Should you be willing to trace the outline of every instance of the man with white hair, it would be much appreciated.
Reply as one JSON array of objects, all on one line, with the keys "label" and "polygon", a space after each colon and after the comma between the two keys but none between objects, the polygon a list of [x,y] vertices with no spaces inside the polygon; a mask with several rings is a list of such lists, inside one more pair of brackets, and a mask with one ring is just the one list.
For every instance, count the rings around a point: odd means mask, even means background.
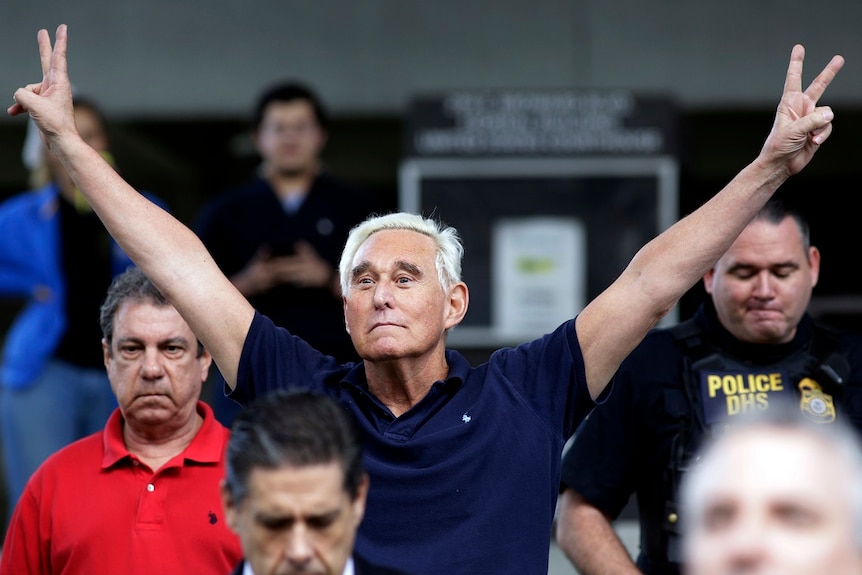
[{"label": "man with white hair", "polygon": [[784,90],[772,129],[758,157],[712,199],[642,247],[618,279],[577,314],[549,334],[516,347],[498,350],[484,365],[473,367],[457,352],[446,349],[446,333],[467,314],[469,292],[460,275],[463,249],[456,230],[418,215],[401,213],[372,218],[352,230],[339,265],[346,326],[362,362],[340,364],[257,312],[222,273],[194,233],[163,210],[140,198],[100,157],[82,144],[72,121],[66,60],[67,28],[59,26],[54,47],[45,29],[38,35],[44,80],[17,90],[9,114],[29,113],[114,237],[169,298],[212,353],[235,399],[243,403],[279,388],[306,387],[339,398],[355,415],[363,428],[370,485],[366,512],[358,533],[354,552],[375,564],[418,575],[497,573],[546,574],[564,443],[605,391],[621,361],[730,246],[739,233],[786,179],[803,169],[832,131],[832,110],[816,103],[844,63],[836,55],[806,89],[802,89],[803,46],[793,47]]}]

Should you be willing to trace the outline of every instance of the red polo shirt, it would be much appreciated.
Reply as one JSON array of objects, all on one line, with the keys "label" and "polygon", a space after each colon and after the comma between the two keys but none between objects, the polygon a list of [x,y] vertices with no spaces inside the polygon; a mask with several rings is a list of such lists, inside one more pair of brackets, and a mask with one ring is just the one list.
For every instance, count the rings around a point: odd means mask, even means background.
[{"label": "red polo shirt", "polygon": [[122,419],[118,409],[111,415],[104,430],[69,445],[48,458],[32,476],[14,511],[7,533],[0,563],[0,575],[117,575],[228,574],[242,557],[239,541],[225,524],[217,485],[224,475],[224,460],[229,431],[216,420],[210,406],[198,401],[198,413],[204,417],[202,426],[189,446],[155,473],[126,450],[122,437]]}]

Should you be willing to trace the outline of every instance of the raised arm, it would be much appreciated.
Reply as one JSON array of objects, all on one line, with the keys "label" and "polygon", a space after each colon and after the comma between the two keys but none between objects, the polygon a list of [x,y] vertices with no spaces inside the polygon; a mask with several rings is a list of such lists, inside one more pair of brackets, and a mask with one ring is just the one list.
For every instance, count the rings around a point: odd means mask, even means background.
[{"label": "raised arm", "polygon": [[832,131],[832,110],[828,107],[817,107],[818,100],[845,62],[841,56],[835,56],[806,89],[802,91],[803,45],[793,47],[783,92],[772,129],[756,159],[742,170],[729,184],[698,209],[679,221],[641,248],[621,275],[578,315],[576,327],[585,362],[588,385],[593,396],[597,397],[606,386],[621,362],[646,334],[709,269],[728,248],[758,210],[787,178],[803,169]]},{"label": "raised arm", "polygon": [[178,310],[212,355],[224,377],[232,387],[235,383],[240,353],[254,313],[253,308],[222,273],[196,235],[178,220],[148,200],[125,182],[101,156],[81,139],[75,126],[70,82],[67,71],[67,26],[59,25],[53,49],[48,31],[38,31],[38,42],[43,75],[42,81],[19,89],[14,94],[15,103],[7,110],[10,115],[29,113],[39,128],[48,147],[56,155],[111,234],[131,258],[151,279]]}]

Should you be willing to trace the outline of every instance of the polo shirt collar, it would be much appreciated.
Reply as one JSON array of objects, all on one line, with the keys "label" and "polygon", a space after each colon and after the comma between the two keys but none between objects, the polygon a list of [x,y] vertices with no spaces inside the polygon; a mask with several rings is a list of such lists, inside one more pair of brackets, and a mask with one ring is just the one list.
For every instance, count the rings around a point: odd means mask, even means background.
[{"label": "polo shirt collar", "polygon": [[[203,420],[201,427],[183,454],[185,459],[203,463],[210,463],[217,464],[221,459],[227,437],[224,429],[214,416],[212,409],[207,403],[199,400],[196,407],[197,413],[202,416]],[[122,460],[131,456],[124,442],[123,435],[123,420],[119,407],[113,411],[107,422],[103,432],[104,451],[102,463],[102,468],[106,469],[112,467]]]},{"label": "polo shirt collar", "polygon": [[[460,353],[453,350],[446,350],[446,360],[449,367],[449,372],[447,377],[443,383],[445,388],[459,388],[464,382],[471,369],[469,362]],[[340,382],[340,387],[344,389],[355,388],[361,389],[367,391],[368,387],[366,373],[364,367],[364,362],[360,361],[353,366],[343,377]]]}]

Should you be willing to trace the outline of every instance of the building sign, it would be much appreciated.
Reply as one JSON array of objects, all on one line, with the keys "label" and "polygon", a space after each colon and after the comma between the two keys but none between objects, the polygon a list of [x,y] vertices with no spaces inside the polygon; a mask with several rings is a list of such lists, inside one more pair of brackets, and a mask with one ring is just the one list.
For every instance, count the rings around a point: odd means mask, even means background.
[{"label": "building sign", "polygon": [[606,91],[591,90],[575,91],[553,91],[460,91],[441,96],[425,96],[414,99],[407,117],[405,151],[407,156],[418,157],[489,156],[533,156],[618,155],[633,156],[656,155],[677,155],[676,109],[669,98],[642,96],[624,90]]},{"label": "building sign", "polygon": [[[627,91],[557,91],[466,91],[414,98],[405,123],[405,151],[399,170],[399,208],[437,218],[459,230],[465,245],[462,277],[471,291],[470,308],[463,321],[447,335],[447,346],[496,348],[540,337],[573,316],[617,278],[639,248],[677,220],[678,179],[676,110],[668,98],[639,96]],[[675,321],[674,309],[665,319]]]}]

